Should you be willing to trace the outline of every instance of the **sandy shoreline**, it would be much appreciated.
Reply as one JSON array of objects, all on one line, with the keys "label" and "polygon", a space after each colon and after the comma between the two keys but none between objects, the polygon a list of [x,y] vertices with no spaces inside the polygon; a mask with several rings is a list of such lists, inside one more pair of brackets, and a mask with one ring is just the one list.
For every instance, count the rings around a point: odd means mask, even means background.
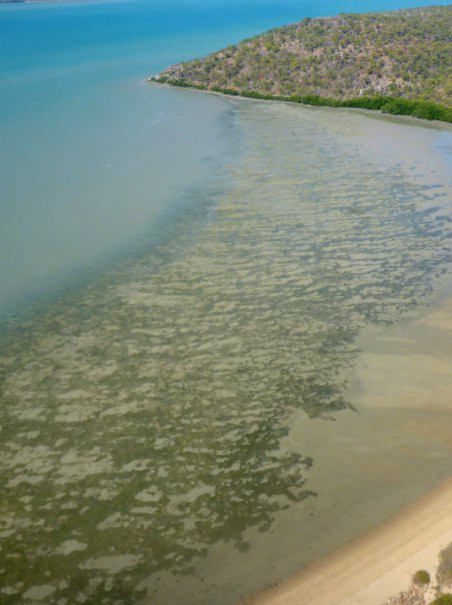
[{"label": "sandy shoreline", "polygon": [[[388,520],[367,531],[276,586],[244,602],[250,605],[382,605],[400,593],[409,589],[413,574],[420,569],[428,569],[434,586],[439,552],[452,542],[452,476],[425,495],[389,516]],[[374,410],[389,413],[399,408],[411,414],[410,427],[413,434],[430,435],[431,447],[424,455],[431,461],[431,472],[435,473],[435,460],[439,460],[441,452],[435,450],[441,443],[445,446],[452,441],[452,429],[450,421],[450,409],[452,402],[452,379],[450,372],[452,333],[452,297],[443,301],[440,296],[438,303],[415,319],[376,333],[363,336],[359,342],[362,351],[349,377],[348,398],[360,407],[361,414]],[[431,587],[424,602],[429,603],[436,595]],[[396,449],[391,449],[389,458],[395,464]],[[437,415],[443,427],[433,419]],[[392,435],[392,440],[397,441],[397,432]]]},{"label": "sandy shoreline", "polygon": [[[245,602],[250,605],[382,605],[400,593],[409,589],[413,574],[420,569],[427,569],[434,581],[439,552],[452,542],[452,476],[412,504],[389,516],[388,520],[367,531],[287,580]],[[399,408],[411,414],[410,426],[413,434],[431,435],[431,447],[424,455],[431,460],[432,474],[440,452],[434,449],[440,444],[446,445],[452,441],[452,428],[450,422],[450,409],[452,401],[452,379],[450,372],[452,333],[452,298],[440,301],[415,319],[393,326],[386,330],[363,336],[359,342],[362,351],[349,377],[348,398],[360,407],[361,415],[371,410],[394,411]],[[424,602],[429,603],[436,595],[431,587]],[[433,419],[437,413],[444,424],[442,428]],[[393,462],[396,449],[392,449],[390,458]],[[397,432],[392,439],[397,442]],[[416,412],[423,412],[416,418]]]},{"label": "sandy shoreline", "polygon": [[340,549],[305,571],[274,588],[246,602],[250,605],[382,605],[385,600],[409,587],[411,577],[419,568],[428,569],[433,576],[439,551],[452,541],[452,479],[449,479],[415,504],[407,508],[376,529],[372,530],[350,544]]}]

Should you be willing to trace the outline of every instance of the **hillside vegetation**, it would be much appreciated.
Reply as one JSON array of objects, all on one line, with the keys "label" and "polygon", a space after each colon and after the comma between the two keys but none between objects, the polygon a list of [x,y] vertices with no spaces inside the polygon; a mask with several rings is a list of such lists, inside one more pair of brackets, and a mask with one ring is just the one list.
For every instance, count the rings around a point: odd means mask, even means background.
[{"label": "hillside vegetation", "polygon": [[[384,103],[399,99],[399,106],[410,107],[409,100],[426,101],[448,107],[452,106],[452,5],[448,5],[381,13],[357,14],[343,14],[334,17],[305,19],[298,23],[274,29],[214,53],[206,57],[171,66],[154,80],[179,85],[266,98],[322,98],[325,104],[359,98],[384,98]],[[391,113],[413,113],[409,111],[391,111]]]}]

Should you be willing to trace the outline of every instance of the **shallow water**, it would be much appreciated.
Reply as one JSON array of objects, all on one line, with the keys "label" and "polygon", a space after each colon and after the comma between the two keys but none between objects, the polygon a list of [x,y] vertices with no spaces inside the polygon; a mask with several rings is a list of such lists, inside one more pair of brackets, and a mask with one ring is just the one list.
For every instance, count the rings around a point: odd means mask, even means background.
[{"label": "shallow water", "polygon": [[[225,605],[287,575],[376,522],[450,472],[450,445],[436,443],[434,473],[422,457],[428,442],[419,436],[428,419],[429,437],[441,435],[450,413],[410,412],[410,423],[405,423],[406,410],[364,411],[346,389],[362,335],[416,315],[436,294],[447,267],[450,208],[444,170],[437,169],[450,147],[450,131],[418,129],[386,120],[379,124],[359,114],[234,100],[143,84],[142,79],[174,62],[200,55],[269,27],[298,18],[367,8],[362,2],[268,3],[264,12],[259,2],[173,3],[168,8],[154,2],[0,6],[0,135],[6,144],[1,149],[0,310],[2,314],[0,352],[0,604],[136,603],[145,590],[144,601],[164,605]],[[393,448],[382,458],[382,442],[404,442],[403,452]],[[387,1],[371,8],[396,8],[405,3]]]},{"label": "shallow water", "polygon": [[[205,603],[229,603],[238,596],[203,577],[203,565],[220,544],[232,545],[224,563],[240,575],[240,553],[253,555],[253,532],[270,537],[280,515],[309,509],[318,500],[330,510],[335,503],[313,486],[320,483],[310,441],[298,429],[299,440],[293,444],[294,412],[302,426],[358,413],[344,396],[345,378],[357,355],[355,337],[371,326],[384,327],[409,316],[431,296],[437,278],[447,270],[447,216],[443,213],[446,185],[438,176],[428,185],[409,178],[401,165],[382,166],[350,134],[336,113],[274,104],[231,101],[228,105],[228,127],[240,153],[215,173],[217,187],[177,214],[158,246],[145,243],[131,256],[82,287],[65,294],[4,334],[1,353],[2,399],[1,466],[5,487],[2,503],[2,593],[5,603],[21,603],[36,594],[49,603],[126,603],[138,600],[137,586],[144,577],[151,602]],[[289,573],[301,554],[290,546],[279,574]],[[196,578],[209,584],[202,597],[188,589]],[[378,457],[380,444],[370,441],[366,458]],[[447,457],[438,472],[451,472]],[[411,457],[403,463],[412,470],[417,461]],[[199,94],[178,90],[181,99]],[[364,471],[357,456],[356,473]]]},{"label": "shallow water", "polygon": [[187,193],[203,187],[210,174],[233,144],[221,127],[224,104],[218,99],[202,97],[182,97],[167,89],[150,89],[140,85],[146,78],[171,64],[208,53],[269,28],[310,16],[332,14],[342,11],[381,10],[423,4],[423,0],[382,0],[377,3],[329,0],[320,3],[267,0],[251,1],[142,0],[129,2],[80,2],[0,4],[0,241],[0,315],[41,298],[45,302],[54,291],[90,276],[119,255],[124,256],[140,237],[158,236],[162,221],[185,203]]},{"label": "shallow water", "polygon": [[125,256],[141,237],[158,239],[162,224],[187,203],[192,193],[202,189],[232,144],[223,128],[225,105],[220,99],[174,95],[170,89],[151,89],[143,84],[145,78],[164,69],[169,64],[209,52],[273,25],[294,18],[299,9],[270,7],[267,14],[260,17],[258,7],[235,11],[219,2],[215,8],[172,2],[143,1],[139,2],[31,3],[19,5],[0,5],[0,177],[1,186],[0,207],[0,320],[6,312],[28,304],[36,305],[36,295],[45,302],[56,289],[75,283],[100,270],[113,259]]}]

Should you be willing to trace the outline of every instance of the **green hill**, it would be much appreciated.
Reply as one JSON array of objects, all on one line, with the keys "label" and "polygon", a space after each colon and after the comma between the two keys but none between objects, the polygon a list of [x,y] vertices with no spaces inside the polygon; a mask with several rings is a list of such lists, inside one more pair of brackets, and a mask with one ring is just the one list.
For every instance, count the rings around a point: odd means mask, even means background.
[{"label": "green hill", "polygon": [[[418,117],[431,117],[451,121],[451,109],[442,116],[435,114],[432,103],[452,107],[452,5],[447,5],[370,14],[342,14],[334,17],[306,19],[298,23],[274,29],[214,53],[206,57],[171,66],[153,80],[179,85],[266,98],[282,97],[316,104],[343,105],[358,104],[358,99],[381,98],[379,109],[385,106],[390,113],[419,113]],[[416,100],[416,109],[410,101]]]}]

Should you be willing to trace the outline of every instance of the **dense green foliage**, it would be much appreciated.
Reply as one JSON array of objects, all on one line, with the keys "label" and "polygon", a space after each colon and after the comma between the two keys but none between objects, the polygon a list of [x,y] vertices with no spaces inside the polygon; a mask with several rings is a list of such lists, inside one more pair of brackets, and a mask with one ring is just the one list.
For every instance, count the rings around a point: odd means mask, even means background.
[{"label": "dense green foliage", "polygon": [[[429,119],[445,119],[439,115],[445,108],[438,105],[451,106],[452,92],[452,5],[381,13],[341,15],[327,18],[305,19],[299,23],[275,29],[212,54],[204,59],[190,61],[170,67],[161,74],[159,81],[198,88],[261,98],[280,98],[319,105],[332,105],[349,101],[355,106],[376,108],[389,113],[408,114]],[[407,101],[416,102],[414,107]]]},{"label": "dense green foliage", "polygon": [[413,579],[413,581],[417,584],[422,585],[426,585],[430,583],[430,574],[425,570],[419,570],[414,574]]},{"label": "dense green foliage", "polygon": [[447,593],[440,596],[430,603],[430,605],[452,605],[452,595],[451,593]]}]

